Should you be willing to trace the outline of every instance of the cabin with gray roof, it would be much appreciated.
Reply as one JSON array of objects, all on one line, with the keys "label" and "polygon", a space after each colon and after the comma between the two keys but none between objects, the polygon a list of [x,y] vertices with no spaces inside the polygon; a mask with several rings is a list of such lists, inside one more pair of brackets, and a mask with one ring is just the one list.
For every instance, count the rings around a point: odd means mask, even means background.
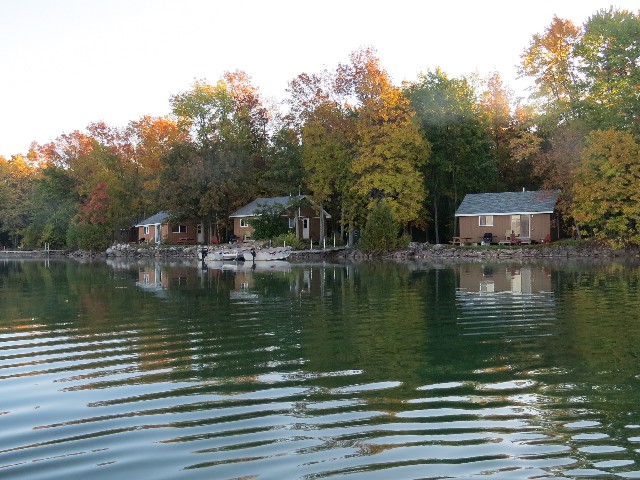
[{"label": "cabin with gray roof", "polygon": [[139,242],[143,242],[151,244],[159,244],[163,243],[172,244],[194,244],[203,242],[202,229],[202,225],[192,219],[178,222],[172,222],[169,213],[165,211],[161,211],[142,221],[135,225],[138,230],[138,236]]},{"label": "cabin with gray roof", "polygon": [[[320,241],[320,208],[312,201],[304,195],[290,196],[263,198],[258,198],[234,212],[230,216],[233,220],[233,233],[240,239],[247,239],[252,237],[253,233],[253,227],[249,224],[249,220],[257,215],[262,208],[278,205],[282,206],[284,210],[283,216],[287,218],[289,229],[294,232],[298,231],[300,240],[307,240]],[[330,214],[324,211],[324,232],[327,232],[326,220],[331,218]],[[295,202],[299,202],[307,205],[292,209],[291,205]],[[298,220],[298,227],[296,231],[296,216]]]},{"label": "cabin with gray roof", "polygon": [[492,243],[505,243],[513,232],[519,243],[540,243],[557,240],[558,222],[556,207],[558,195],[558,190],[534,191],[467,194],[456,211],[455,216],[459,225],[459,234],[464,243],[481,243],[487,234],[492,234]]}]

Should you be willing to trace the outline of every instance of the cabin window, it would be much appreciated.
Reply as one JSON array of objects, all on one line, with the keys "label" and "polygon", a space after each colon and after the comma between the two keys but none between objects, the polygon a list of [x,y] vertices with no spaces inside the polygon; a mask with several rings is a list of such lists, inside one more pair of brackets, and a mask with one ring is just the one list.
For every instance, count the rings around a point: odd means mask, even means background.
[{"label": "cabin window", "polygon": [[241,228],[245,228],[249,227],[248,219],[242,218],[240,220],[240,226]]},{"label": "cabin window", "polygon": [[173,225],[172,228],[172,233],[185,233],[187,232],[187,228],[186,225]]},{"label": "cabin window", "polygon": [[149,233],[149,226],[144,226],[143,229],[143,233],[144,235],[148,235]]},{"label": "cabin window", "polygon": [[292,217],[288,218],[288,225],[289,229],[291,229],[295,228],[295,218],[290,218]]},{"label": "cabin window", "polygon": [[493,226],[493,215],[480,215],[479,218],[479,226]]}]

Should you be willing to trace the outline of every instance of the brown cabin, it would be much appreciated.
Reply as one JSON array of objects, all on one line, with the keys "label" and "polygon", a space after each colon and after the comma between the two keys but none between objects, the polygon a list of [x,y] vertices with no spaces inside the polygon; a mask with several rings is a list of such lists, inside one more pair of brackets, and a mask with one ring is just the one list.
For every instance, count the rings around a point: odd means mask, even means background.
[{"label": "brown cabin", "polygon": [[[253,231],[253,227],[249,224],[249,220],[257,215],[257,211],[261,208],[277,205],[281,205],[284,209],[284,215],[288,220],[289,229],[296,233],[296,213],[298,218],[298,229],[300,240],[311,240],[316,242],[320,241],[320,209],[309,199],[303,195],[295,197],[288,196],[284,197],[258,198],[238,210],[229,216],[233,219],[233,233],[240,239],[247,239],[252,237]],[[308,206],[294,209],[289,207],[292,200],[301,200],[307,198]],[[327,225],[326,221],[332,217],[324,210],[324,232],[327,233]]]},{"label": "brown cabin", "polygon": [[557,240],[558,236],[558,222],[556,208],[558,193],[557,189],[548,191],[533,191],[467,194],[456,211],[455,215],[459,228],[459,238],[461,243],[472,244],[494,243],[498,244],[527,243],[540,243]]},{"label": "brown cabin", "polygon": [[156,214],[144,220],[136,225],[138,229],[138,241],[153,244],[167,243],[170,244],[183,244],[192,245],[203,241],[202,234],[202,225],[195,220],[189,220],[177,222],[170,221],[169,213],[164,211]]}]

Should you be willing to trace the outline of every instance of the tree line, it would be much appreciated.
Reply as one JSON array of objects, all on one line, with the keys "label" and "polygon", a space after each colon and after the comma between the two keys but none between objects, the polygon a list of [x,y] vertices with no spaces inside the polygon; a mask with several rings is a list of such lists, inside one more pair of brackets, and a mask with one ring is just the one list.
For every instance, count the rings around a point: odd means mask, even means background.
[{"label": "tree line", "polygon": [[214,84],[198,79],[188,90],[170,97],[171,112],[165,117],[143,117],[120,129],[98,122],[44,144],[33,143],[28,153],[0,159],[0,242],[5,245],[103,248],[138,221],[164,209],[177,219],[196,218],[228,230],[228,214],[257,197],[306,194],[330,214],[332,232],[347,235],[366,227],[367,217],[381,201],[389,208],[395,224],[414,239],[440,243],[455,234],[454,212],[466,193],[544,189],[559,189],[564,235],[598,238],[617,245],[640,244],[640,17],[638,13],[612,8],[597,11],[581,27],[557,17],[523,49],[518,73],[535,81],[529,99],[518,99],[495,72],[486,79],[473,75],[453,77],[438,68],[420,74],[416,80],[394,85],[371,47],[352,52],[347,62],[319,72],[300,74],[289,83],[287,98],[277,105],[268,104],[244,71],[227,72]]}]

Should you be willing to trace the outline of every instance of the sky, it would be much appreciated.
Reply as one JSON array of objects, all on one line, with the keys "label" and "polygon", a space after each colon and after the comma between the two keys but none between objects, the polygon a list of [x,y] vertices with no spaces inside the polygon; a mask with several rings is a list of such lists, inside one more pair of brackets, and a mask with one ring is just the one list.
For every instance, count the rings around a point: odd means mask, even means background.
[{"label": "sky", "polygon": [[440,67],[452,78],[476,73],[484,77],[497,71],[516,96],[524,96],[530,80],[517,78],[517,65],[534,34],[543,33],[555,15],[581,25],[598,10],[614,7],[638,12],[638,0],[533,0],[459,0],[439,1],[413,0],[239,0],[229,1],[207,0],[0,0],[0,157],[27,152],[32,141],[44,144],[74,130],[83,131],[89,123],[103,121],[113,127],[123,127],[145,115],[162,116],[170,114],[170,96],[189,90],[196,79],[216,83],[225,71],[244,70],[266,100],[285,100],[288,83],[299,74],[319,72],[349,61],[349,53],[368,46],[376,49],[381,65],[396,84],[417,79],[419,74]]}]

